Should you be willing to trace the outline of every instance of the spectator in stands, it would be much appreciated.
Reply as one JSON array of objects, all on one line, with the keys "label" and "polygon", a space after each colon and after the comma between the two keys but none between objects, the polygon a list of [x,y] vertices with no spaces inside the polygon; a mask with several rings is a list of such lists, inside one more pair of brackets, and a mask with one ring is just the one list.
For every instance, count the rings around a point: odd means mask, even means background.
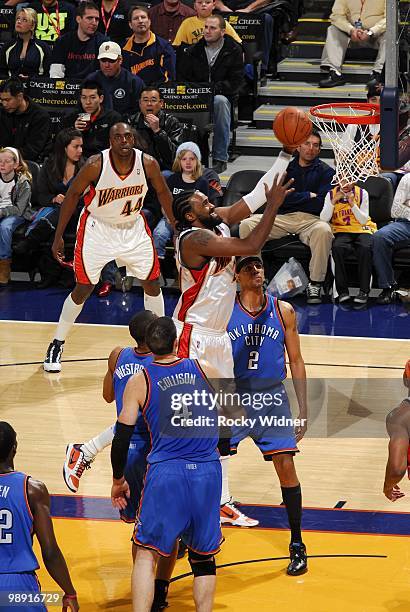
[{"label": "spectator in stands", "polygon": [[52,44],[61,36],[68,32],[76,30],[76,10],[71,2],[64,0],[35,0],[29,3],[29,7],[33,8],[37,13],[37,21],[35,35],[37,40]]},{"label": "spectator in stands", "polygon": [[377,56],[368,86],[381,82],[381,75],[385,62],[386,0],[335,0],[330,18],[331,24],[328,29],[326,41],[321,60],[321,69],[328,72],[328,76],[319,82],[320,87],[327,88],[344,85],[346,81],[342,73],[342,66],[348,46],[352,41],[360,46],[373,48],[378,50]]},{"label": "spectator in stands", "polygon": [[[189,45],[194,44],[203,38],[206,19],[212,15],[215,9],[215,0],[195,0],[194,7],[197,15],[188,18],[183,21],[177,32],[173,45],[178,46],[182,44]],[[241,44],[242,40],[229,23],[225,21],[225,33],[233,38],[237,43]]]},{"label": "spectator in stands", "polygon": [[320,215],[320,219],[330,223],[335,236],[332,247],[332,254],[335,265],[335,281],[340,303],[344,303],[350,300],[345,262],[349,254],[353,253],[357,255],[360,290],[353,300],[356,305],[361,306],[367,304],[372,271],[372,253],[373,235],[377,230],[376,224],[369,218],[369,197],[366,191],[355,185],[348,184],[341,186],[335,186],[326,196],[324,206]]},{"label": "spectator in stands", "polygon": [[194,10],[179,0],[163,0],[158,4],[149,8],[149,15],[151,22],[151,28],[154,33],[171,43],[174,41],[177,31],[184,19],[194,16],[196,14]]},{"label": "spectator in stands", "polygon": [[129,12],[129,24],[134,34],[128,40],[123,48],[124,67],[130,70],[132,74],[136,74],[148,85],[175,80],[175,52],[169,42],[153,33],[150,28],[151,24],[147,7],[133,6]]},{"label": "spectator in stands", "polygon": [[98,58],[100,65],[100,69],[89,75],[88,80],[93,80],[97,82],[103,90],[104,96],[104,106],[106,110],[114,110],[124,117],[127,117],[135,112],[138,107],[139,100],[141,92],[144,86],[142,79],[136,75],[132,75],[129,71],[122,67],[122,62],[121,47],[115,42],[104,42],[99,49]]},{"label": "spectator in stands", "polygon": [[265,75],[268,69],[270,53],[273,40],[273,31],[274,25],[273,18],[270,12],[269,12],[272,6],[270,0],[255,0],[251,2],[248,0],[226,0],[226,4],[221,0],[216,0],[215,5],[218,11],[224,14],[228,14],[232,12],[251,13],[264,14],[264,29],[263,52],[263,57],[261,69],[261,77],[266,81]]},{"label": "spectator in stands", "polygon": [[49,150],[51,133],[51,121],[48,113],[24,94],[24,87],[21,81],[14,79],[10,79],[0,85],[0,99],[2,106],[0,113],[0,147],[12,146],[19,150],[24,159],[41,162]]},{"label": "spectator in stands", "polygon": [[99,46],[104,42],[109,40],[106,36],[97,31],[99,20],[99,9],[94,3],[89,0],[84,0],[78,5],[76,21],[78,25],[76,31],[70,32],[57,39],[54,46],[51,60],[50,75],[51,78],[70,78],[83,79],[98,68],[98,63],[97,59]]},{"label": "spectator in stands", "polygon": [[205,22],[204,36],[196,44],[189,46],[178,64],[178,80],[193,82],[211,82],[215,91],[213,115],[214,128],[213,151],[213,167],[218,174],[222,173],[227,167],[231,119],[231,101],[237,95],[243,80],[244,69],[242,48],[230,37],[225,35],[225,21],[221,15],[214,15],[207,18]]},{"label": "spectator in stands", "polygon": [[[198,145],[192,142],[185,142],[178,147],[172,169],[173,173],[168,176],[166,180],[169,188],[173,197],[184,191],[191,190],[199,190],[209,198],[209,185],[206,179],[202,175],[201,154]],[[164,281],[166,281],[163,267],[166,246],[173,236],[173,228],[166,218],[162,217],[154,230],[153,235],[154,243],[158,256]]]},{"label": "spectator in stands", "polygon": [[[295,190],[292,194],[288,195],[280,209],[267,240],[275,240],[291,234],[297,234],[302,242],[311,248],[310,270],[310,282],[307,289],[307,303],[312,304],[322,303],[321,288],[325,278],[333,239],[333,235],[328,223],[320,220],[319,216],[322,210],[326,194],[330,191],[334,170],[324,162],[319,159],[321,148],[321,136],[317,130],[313,130],[309,138],[297,150],[295,157],[289,164],[287,171],[287,179],[293,178],[294,182],[292,186]],[[239,232],[241,238],[245,238],[260,221],[262,214],[255,214],[241,222]]]},{"label": "spectator in stands", "polygon": [[378,230],[374,235],[373,240],[373,260],[374,266],[377,272],[378,282],[378,286],[382,288],[382,292],[376,301],[380,304],[389,304],[392,300],[397,286],[395,281],[392,263],[394,249],[400,242],[400,246],[410,246],[410,173],[407,173],[401,180],[394,197],[391,212],[392,222]]},{"label": "spectator in stands", "polygon": [[32,218],[33,211],[30,206],[31,190],[31,175],[26,164],[18,150],[12,147],[0,148],[0,286],[6,286],[10,279],[11,260],[12,250],[11,246],[13,233],[19,225]]},{"label": "spectator in stands", "polygon": [[112,125],[122,120],[121,115],[113,110],[106,111],[103,104],[104,100],[103,90],[98,82],[87,80],[82,83],[80,90],[80,108],[63,119],[63,126],[67,128],[72,126],[81,132],[83,140],[83,154],[85,158],[98,153],[109,147],[109,132]]},{"label": "spectator in stands", "polygon": [[123,46],[130,34],[130,29],[128,21],[128,15],[130,4],[133,4],[128,0],[99,0],[98,5],[100,9],[100,19],[98,27],[98,30],[105,35],[108,39],[117,43],[121,46]]},{"label": "spectator in stands", "polygon": [[136,146],[144,152],[152,156],[158,161],[161,171],[167,170],[171,170],[178,145],[180,144],[183,137],[183,127],[176,117],[164,111],[162,95],[158,89],[150,86],[145,86],[141,92],[140,96],[139,105],[140,111],[130,117],[130,125],[136,130],[137,136]]},{"label": "spectator in stands", "polygon": [[[85,162],[82,154],[83,140],[81,132],[74,128],[62,129],[57,135],[54,144],[53,152],[41,168],[38,179],[37,192],[38,202],[42,208],[36,214],[26,233],[26,238],[18,242],[14,249],[15,254],[24,255],[39,252],[42,243],[50,241],[54,234],[58,221],[62,204],[71,182]],[[37,288],[45,288],[56,282],[61,274],[61,268],[49,251],[44,258],[40,258],[39,266],[42,279]],[[75,234],[79,214],[84,202],[81,199],[77,213],[70,221],[66,232]]]},{"label": "spectator in stands", "polygon": [[35,29],[37,22],[37,13],[32,8],[22,8],[16,12],[15,25],[16,39],[7,43],[1,48],[0,57],[0,77],[6,78],[11,77],[17,77],[24,80],[34,76],[48,75],[51,52],[49,46],[45,43],[40,41],[35,38]]}]

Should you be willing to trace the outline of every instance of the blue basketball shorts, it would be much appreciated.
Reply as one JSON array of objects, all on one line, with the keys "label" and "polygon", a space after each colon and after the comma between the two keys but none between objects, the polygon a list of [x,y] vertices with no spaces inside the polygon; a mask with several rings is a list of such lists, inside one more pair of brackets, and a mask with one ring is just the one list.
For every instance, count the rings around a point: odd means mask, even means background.
[{"label": "blue basketball shorts", "polygon": [[127,523],[134,523],[136,519],[144,484],[144,479],[147,467],[147,463],[146,459],[151,447],[150,442],[143,438],[140,440],[132,441],[129,448],[126,466],[124,470],[124,476],[130,488],[130,497],[127,501],[126,509],[120,510],[120,516],[121,520]]},{"label": "blue basketball shorts", "polygon": [[22,605],[17,603],[17,599],[14,600],[16,603],[10,602],[10,606],[6,604],[7,598],[14,596],[16,598],[17,593],[24,594],[33,594],[40,593],[40,585],[35,572],[26,572],[24,573],[12,573],[4,574],[0,573],[0,611],[4,612],[8,611],[17,610],[23,612],[47,612],[47,608],[43,603]]},{"label": "blue basketball shorts", "polygon": [[279,384],[270,389],[261,389],[257,391],[244,388],[240,390],[245,405],[243,409],[244,417],[241,423],[232,427],[232,434],[230,446],[230,455],[237,454],[237,448],[240,442],[248,437],[252,438],[256,445],[262,453],[265,460],[270,461],[273,455],[288,452],[293,454],[299,452],[297,447],[291,411],[287,394],[283,384]]},{"label": "blue basketball shorts", "polygon": [[181,537],[189,549],[201,554],[213,554],[218,552],[222,541],[220,525],[220,504],[222,481],[220,460],[198,463],[181,460],[172,460],[149,465],[144,487],[139,515],[137,519],[133,537],[134,543],[154,550],[163,556],[170,556],[177,538]]}]

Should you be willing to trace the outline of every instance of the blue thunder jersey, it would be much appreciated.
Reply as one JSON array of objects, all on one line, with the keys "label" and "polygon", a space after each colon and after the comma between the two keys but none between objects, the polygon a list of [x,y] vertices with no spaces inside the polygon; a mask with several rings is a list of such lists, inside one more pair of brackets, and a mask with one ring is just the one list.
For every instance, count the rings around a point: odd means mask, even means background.
[{"label": "blue thunder jersey", "polygon": [[227,329],[231,341],[233,354],[235,379],[247,379],[262,378],[277,382],[283,381],[286,377],[285,352],[285,331],[283,323],[278,307],[278,300],[266,293],[266,304],[260,312],[253,315],[242,306],[238,294],[236,298],[234,308]]},{"label": "blue thunder jersey", "polygon": [[142,411],[150,432],[152,448],[147,458],[149,464],[171,460],[183,460],[197,462],[213,461],[219,458],[217,450],[218,436],[218,417],[216,408],[212,409],[210,399],[215,393],[195,359],[178,359],[169,364],[152,363],[147,365],[143,371],[147,384],[147,396]]},{"label": "blue thunder jersey", "polygon": [[27,484],[28,476],[20,472],[11,472],[4,474],[0,474],[0,574],[7,574],[29,572],[34,572],[39,566],[32,547],[33,519],[27,496]]},{"label": "blue thunder jersey", "polygon": [[[117,416],[121,413],[123,402],[123,394],[127,383],[130,377],[142,371],[147,365],[153,361],[153,357],[152,353],[139,354],[133,347],[127,347],[122,349],[117,359],[113,377],[113,384],[116,404]],[[144,438],[149,439],[149,433],[143,416],[140,412],[138,417],[130,443],[131,444]]]}]

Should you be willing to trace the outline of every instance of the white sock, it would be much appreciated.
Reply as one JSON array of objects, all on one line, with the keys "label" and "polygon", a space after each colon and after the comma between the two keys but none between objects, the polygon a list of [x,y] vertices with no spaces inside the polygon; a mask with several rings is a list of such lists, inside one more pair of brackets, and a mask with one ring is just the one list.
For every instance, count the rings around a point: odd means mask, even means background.
[{"label": "white sock", "polygon": [[229,462],[230,456],[220,456],[220,459],[222,471],[222,486],[221,501],[221,505],[223,505],[229,501],[231,497],[229,489],[228,470],[229,466]]},{"label": "white sock", "polygon": [[86,459],[90,460],[95,458],[95,456],[105,448],[111,444],[114,437],[114,429],[115,425],[112,425],[98,435],[82,445],[81,448],[84,453]]},{"label": "white sock", "polygon": [[63,305],[58,324],[55,334],[54,339],[61,341],[65,341],[66,337],[75,321],[81,312],[83,307],[83,304],[78,305],[72,300],[71,293],[66,299]]},{"label": "white sock", "polygon": [[162,291],[160,290],[159,296],[153,296],[149,295],[144,291],[144,308],[151,311],[159,317],[161,317],[165,315],[164,303]]}]

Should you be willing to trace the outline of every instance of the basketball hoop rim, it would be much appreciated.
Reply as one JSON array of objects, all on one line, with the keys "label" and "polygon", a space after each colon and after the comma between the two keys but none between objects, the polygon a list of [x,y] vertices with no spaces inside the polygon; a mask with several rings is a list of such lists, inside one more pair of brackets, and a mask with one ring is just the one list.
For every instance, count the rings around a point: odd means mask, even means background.
[{"label": "basketball hoop rim", "polygon": [[[333,120],[340,124],[365,125],[374,125],[380,123],[380,104],[349,102],[345,103],[329,103],[315,106],[310,109],[310,114],[316,119],[329,121]],[[355,109],[355,110],[368,111],[369,115],[363,115],[357,116],[340,114],[340,115],[323,112],[329,109],[344,109],[348,107]]]}]

